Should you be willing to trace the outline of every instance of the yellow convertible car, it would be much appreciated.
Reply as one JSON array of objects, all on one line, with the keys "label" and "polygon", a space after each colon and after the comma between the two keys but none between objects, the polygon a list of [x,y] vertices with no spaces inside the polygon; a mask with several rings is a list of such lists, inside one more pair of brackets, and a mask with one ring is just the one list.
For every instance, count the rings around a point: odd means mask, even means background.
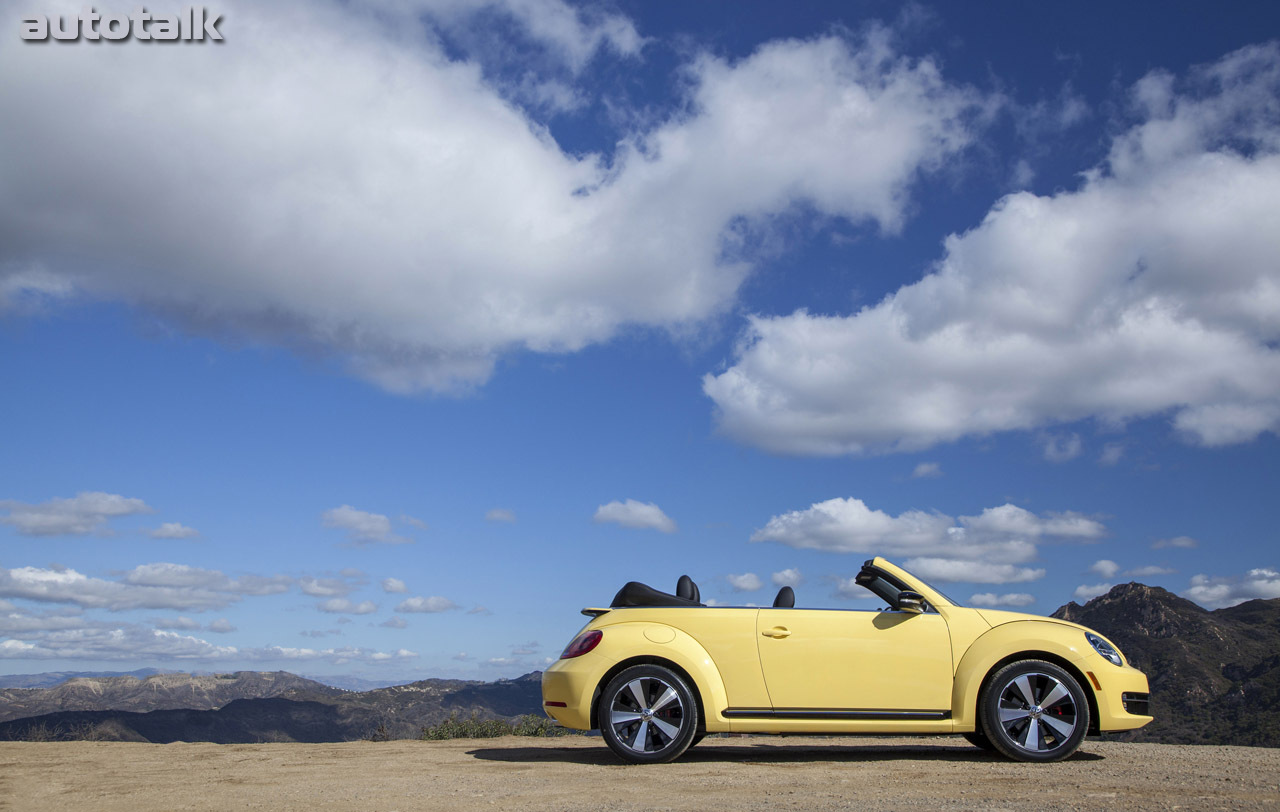
[{"label": "yellow convertible car", "polygon": [[609,608],[583,609],[591,619],[542,677],[545,712],[566,728],[599,730],[607,745],[623,760],[638,763],[670,762],[709,733],[728,732],[787,734],[962,734],[972,743],[1021,761],[1054,762],[1073,754],[1088,733],[1137,729],[1149,722],[1147,676],[1127,664],[1117,647],[1090,629],[1054,618],[963,607],[901,568],[879,557],[866,562],[855,580],[888,605],[881,611],[794,608],[794,590],[783,586],[772,608],[712,607],[702,605],[695,582],[683,575],[673,595],[631,581],[618,592]]}]

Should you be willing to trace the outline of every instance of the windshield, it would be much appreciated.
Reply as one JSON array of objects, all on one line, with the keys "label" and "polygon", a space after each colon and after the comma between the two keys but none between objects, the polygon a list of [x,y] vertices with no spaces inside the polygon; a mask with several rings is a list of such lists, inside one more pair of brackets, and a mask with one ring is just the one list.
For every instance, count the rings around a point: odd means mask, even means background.
[{"label": "windshield", "polygon": [[930,588],[952,605],[958,608],[967,608],[962,604],[939,589],[933,584],[928,582],[905,569],[900,567],[906,573],[917,580],[927,584]]}]

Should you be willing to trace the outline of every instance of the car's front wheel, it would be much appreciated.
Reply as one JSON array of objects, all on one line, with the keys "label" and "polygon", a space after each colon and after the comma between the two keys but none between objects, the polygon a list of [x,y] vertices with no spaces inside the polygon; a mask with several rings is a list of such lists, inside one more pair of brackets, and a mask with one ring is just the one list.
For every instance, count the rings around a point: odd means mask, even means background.
[{"label": "car's front wheel", "polygon": [[601,733],[607,745],[622,759],[634,763],[659,763],[674,760],[690,747],[697,733],[698,723],[697,705],[692,692],[682,677],[670,669],[658,665],[644,664],[628,668],[616,675],[605,687],[601,695],[598,711]]},{"label": "car's front wheel", "polygon": [[1021,761],[1050,762],[1065,759],[1078,749],[1089,728],[1090,712],[1087,698],[1081,686],[1067,671],[1052,663],[1035,660],[1024,660],[1004,666],[990,680],[980,700],[982,731],[993,746],[1007,757]]}]

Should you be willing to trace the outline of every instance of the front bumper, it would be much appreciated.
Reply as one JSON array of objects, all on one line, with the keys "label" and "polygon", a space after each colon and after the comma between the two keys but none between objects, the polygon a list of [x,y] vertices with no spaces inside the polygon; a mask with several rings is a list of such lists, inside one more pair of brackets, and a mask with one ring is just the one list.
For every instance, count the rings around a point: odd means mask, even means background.
[{"label": "front bumper", "polygon": [[1140,704],[1134,701],[1136,694],[1147,695],[1149,691],[1148,679],[1144,673],[1127,665],[1118,667],[1102,661],[1101,665],[1093,663],[1086,673],[1091,679],[1098,708],[1098,729],[1102,732],[1122,731],[1140,728],[1153,721],[1153,717],[1144,713],[1132,713],[1126,708],[1125,695],[1129,695],[1129,705],[1134,710],[1146,710],[1145,704]]}]

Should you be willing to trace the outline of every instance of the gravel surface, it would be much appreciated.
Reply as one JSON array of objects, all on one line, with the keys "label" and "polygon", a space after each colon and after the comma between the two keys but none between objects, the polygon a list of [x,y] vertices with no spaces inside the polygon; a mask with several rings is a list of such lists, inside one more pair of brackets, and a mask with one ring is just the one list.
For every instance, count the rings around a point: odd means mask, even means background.
[{"label": "gravel surface", "polygon": [[1010,763],[950,737],[924,739],[759,737],[706,739],[673,765],[631,766],[619,763],[598,738],[506,739],[374,743],[221,745],[200,743],[152,744],[108,743],[0,743],[0,809],[147,812],[154,810],[532,810],[689,810],[964,809],[1280,809],[1280,749],[1087,742],[1080,752],[1062,764],[1036,765]]}]

